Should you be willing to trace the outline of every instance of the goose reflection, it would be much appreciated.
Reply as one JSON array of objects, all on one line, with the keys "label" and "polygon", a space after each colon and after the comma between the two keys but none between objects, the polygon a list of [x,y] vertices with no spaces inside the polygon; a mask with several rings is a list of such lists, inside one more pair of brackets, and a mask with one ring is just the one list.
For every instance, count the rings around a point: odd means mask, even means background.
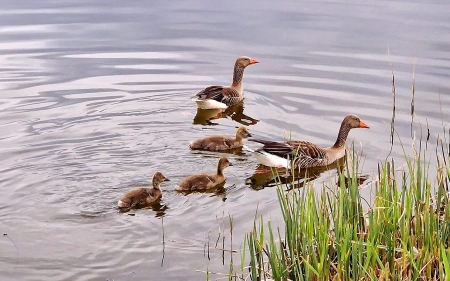
[{"label": "goose reflection", "polygon": [[176,190],[177,193],[182,194],[186,196],[190,194],[195,193],[211,194],[212,196],[221,195],[225,194],[226,193],[225,182],[225,181],[221,183],[214,187],[209,189],[199,190]]},{"label": "goose reflection", "polygon": [[287,171],[287,170],[283,168],[279,169],[271,168],[263,165],[259,165],[252,176],[246,179],[245,183],[255,190],[260,190],[266,187],[271,187],[276,186],[279,182],[287,186],[287,190],[299,188],[303,187],[307,183],[319,178],[321,174],[329,170],[338,169],[342,170],[344,168],[345,160],[345,156],[327,166],[322,166],[305,169],[297,169]]},{"label": "goose reflection", "polygon": [[165,216],[166,212],[169,208],[167,205],[161,203],[161,200],[158,200],[149,205],[142,207],[132,208],[134,209],[128,208],[123,208],[119,209],[119,213],[126,213],[131,216],[133,216],[135,215],[134,211],[133,213],[128,213],[132,210],[145,209],[150,209],[156,213],[155,216],[156,217],[161,217]]},{"label": "goose reflection", "polygon": [[243,125],[248,126],[257,124],[260,121],[244,114],[244,104],[242,100],[241,102],[233,106],[231,106],[225,109],[202,109],[198,108],[196,115],[193,120],[193,124],[210,125],[217,125],[218,123],[213,122],[213,120],[223,118],[230,118],[235,121]]},{"label": "goose reflection", "polygon": [[210,197],[215,197],[219,198],[222,202],[224,202],[229,198],[227,197],[229,193],[234,191],[238,188],[235,184],[229,185],[231,186],[226,186],[226,181],[218,186],[212,189],[198,191],[177,191],[177,193],[187,196],[193,193],[199,193],[204,194]]}]

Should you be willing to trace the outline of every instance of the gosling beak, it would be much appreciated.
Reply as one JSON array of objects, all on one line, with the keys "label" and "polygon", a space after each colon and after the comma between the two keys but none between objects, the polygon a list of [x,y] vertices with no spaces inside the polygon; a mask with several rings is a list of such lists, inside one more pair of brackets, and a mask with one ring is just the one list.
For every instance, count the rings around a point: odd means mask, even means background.
[{"label": "gosling beak", "polygon": [[229,166],[233,166],[234,165],[230,162],[229,161]]},{"label": "gosling beak", "polygon": [[362,121],[360,121],[359,128],[371,128],[369,126]]},{"label": "gosling beak", "polygon": [[251,133],[249,133],[248,132],[247,137],[252,137]]},{"label": "gosling beak", "polygon": [[170,181],[170,179],[169,178],[165,178],[164,181]]},{"label": "gosling beak", "polygon": [[254,64],[259,63],[259,61],[255,59],[250,59],[250,64]]}]

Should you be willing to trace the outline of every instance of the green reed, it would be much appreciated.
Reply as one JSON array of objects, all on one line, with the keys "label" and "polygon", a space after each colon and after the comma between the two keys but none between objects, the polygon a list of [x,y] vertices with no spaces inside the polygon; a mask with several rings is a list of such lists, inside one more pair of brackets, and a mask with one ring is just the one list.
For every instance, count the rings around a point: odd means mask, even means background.
[{"label": "green reed", "polygon": [[[312,183],[299,190],[284,191],[280,183],[277,192],[284,225],[281,229],[261,217],[255,219],[252,231],[246,235],[240,269],[240,279],[251,280],[443,280],[450,280],[450,213],[448,189],[450,172],[448,152],[442,144],[442,153],[439,157],[436,172],[431,173],[423,150],[412,157],[405,157],[405,165],[399,168],[393,159],[380,164],[375,179],[367,188],[371,188],[374,195],[372,202],[365,201],[361,195],[358,174],[360,160],[356,154],[348,155],[352,159],[338,175],[338,184],[332,188],[323,187],[321,193],[314,189]],[[236,273],[232,276],[236,279]]]}]

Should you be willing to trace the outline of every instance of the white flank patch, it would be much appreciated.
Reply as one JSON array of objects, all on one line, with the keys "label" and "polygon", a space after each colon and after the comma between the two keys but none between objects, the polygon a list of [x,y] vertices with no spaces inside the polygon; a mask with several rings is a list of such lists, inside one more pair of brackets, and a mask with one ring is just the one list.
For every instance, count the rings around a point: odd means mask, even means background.
[{"label": "white flank patch", "polygon": [[243,145],[243,150],[250,152],[256,152],[254,150],[245,145]]},{"label": "white flank patch", "polygon": [[274,155],[271,154],[264,151],[257,151],[253,153],[253,154],[257,160],[259,162],[263,165],[270,167],[283,167],[287,169],[290,167],[289,162],[287,159]]},{"label": "white flank patch", "polygon": [[205,100],[191,99],[197,103],[198,108],[203,109],[223,109],[227,108],[227,105],[223,103],[219,102],[215,100]]}]

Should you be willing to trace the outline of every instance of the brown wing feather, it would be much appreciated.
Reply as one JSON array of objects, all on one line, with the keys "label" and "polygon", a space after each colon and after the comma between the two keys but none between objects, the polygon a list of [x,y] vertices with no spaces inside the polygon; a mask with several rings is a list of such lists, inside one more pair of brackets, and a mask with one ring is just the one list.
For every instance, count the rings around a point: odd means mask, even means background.
[{"label": "brown wing feather", "polygon": [[230,149],[232,144],[233,144],[233,139],[227,136],[221,135],[214,135],[216,136],[211,136],[200,139],[193,142],[190,146],[191,149],[209,150],[211,151],[226,150]]},{"label": "brown wing feather", "polygon": [[242,96],[235,90],[231,88],[224,88],[222,91],[223,97],[221,101],[223,103],[227,105],[228,106],[234,105],[235,104],[242,100]]},{"label": "brown wing feather", "polygon": [[139,205],[142,199],[144,203],[145,201],[145,200],[148,196],[148,194],[146,190],[146,188],[140,188],[129,191],[125,194],[121,200],[123,202],[132,207]]},{"label": "brown wing feather", "polygon": [[200,175],[196,175],[190,176],[181,181],[179,185],[180,186],[182,190],[190,191],[199,190],[204,190],[208,188],[208,184],[210,184],[213,179],[209,175],[205,174],[198,174]]},{"label": "brown wing feather", "polygon": [[271,154],[287,159],[294,159],[294,166],[300,168],[305,168],[319,166],[323,165],[326,160],[326,154],[324,150],[316,145],[312,143],[305,141],[293,141],[279,142],[269,141],[257,139],[248,139],[251,141],[262,143],[264,146],[258,149],[257,151],[262,150]]},{"label": "brown wing feather", "polygon": [[287,159],[291,159],[295,157],[295,152],[292,146],[289,145],[284,142],[266,141],[268,140],[256,139],[252,138],[248,140],[260,143],[264,145],[264,146],[256,150],[259,151],[264,151],[271,154]]},{"label": "brown wing feather", "polygon": [[210,86],[201,91],[195,95],[198,99],[202,100],[206,100],[211,99],[221,102],[221,101],[223,98],[224,97],[222,92],[224,88],[223,86]]},{"label": "brown wing feather", "polygon": [[225,104],[228,106],[234,105],[242,99],[241,95],[235,90],[231,88],[227,87],[219,86],[210,86],[201,91],[194,96],[201,100],[206,100],[211,99]]},{"label": "brown wing feather", "polygon": [[304,141],[287,141],[286,143],[290,145],[294,149],[296,156],[295,164],[298,168],[302,168],[313,167],[323,165],[324,161],[326,161],[326,154],[324,150],[320,147],[310,142]]},{"label": "brown wing feather", "polygon": [[286,143],[290,145],[295,151],[299,151],[296,153],[300,153],[304,155],[310,156],[311,158],[315,158],[320,159],[325,157],[325,151],[320,147],[310,142],[304,141],[287,141]]}]

